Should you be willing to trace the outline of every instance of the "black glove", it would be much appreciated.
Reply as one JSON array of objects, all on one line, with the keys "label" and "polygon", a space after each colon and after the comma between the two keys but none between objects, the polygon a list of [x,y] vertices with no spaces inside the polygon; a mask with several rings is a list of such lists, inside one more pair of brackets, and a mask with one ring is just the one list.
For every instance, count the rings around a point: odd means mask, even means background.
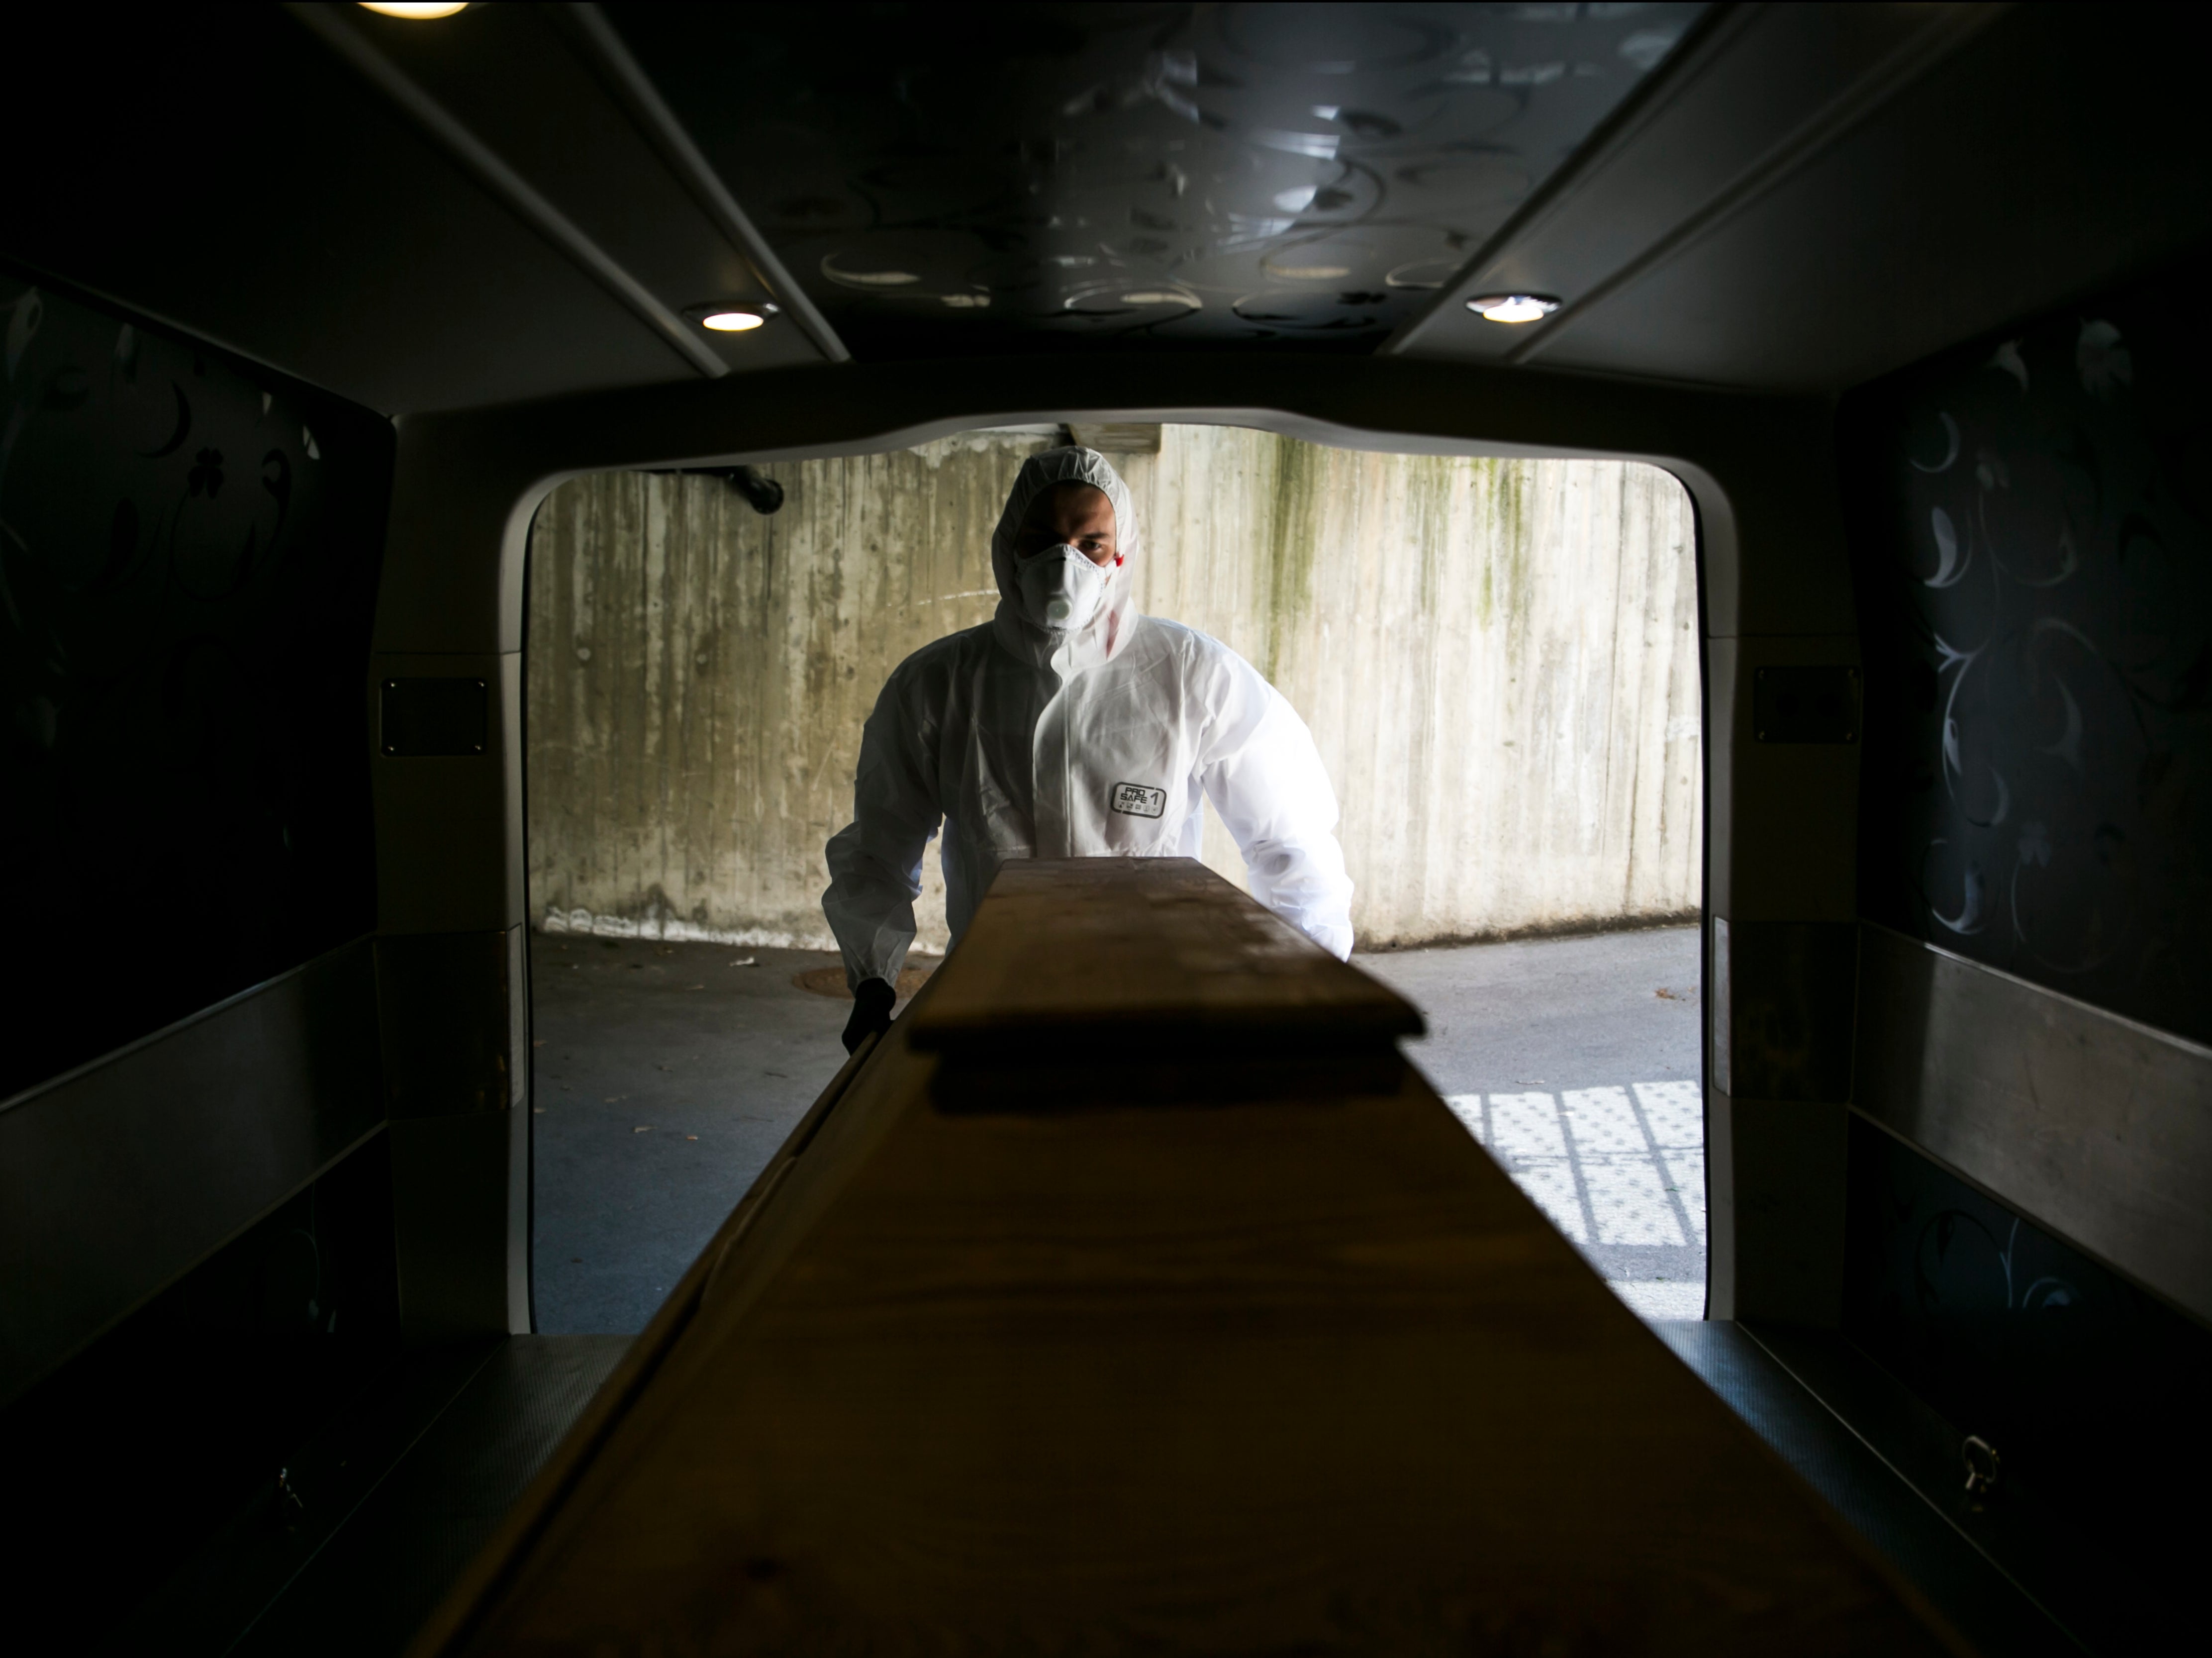
[{"label": "black glove", "polygon": [[878,977],[864,980],[855,989],[854,1011],[842,1035],[847,1052],[855,1052],[869,1035],[886,1033],[891,1024],[891,1011],[896,999],[893,987]]}]

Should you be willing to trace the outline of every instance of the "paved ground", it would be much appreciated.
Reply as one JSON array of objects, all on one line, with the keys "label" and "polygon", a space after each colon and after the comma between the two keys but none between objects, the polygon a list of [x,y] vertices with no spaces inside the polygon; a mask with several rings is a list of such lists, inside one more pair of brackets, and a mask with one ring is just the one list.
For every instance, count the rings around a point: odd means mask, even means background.
[{"label": "paved ground", "polygon": [[1688,927],[1363,956],[1354,959],[1425,1009],[1431,1035],[1408,1050],[1462,1119],[1631,1304],[1649,1318],[1703,1317],[1706,1240],[1700,1056],[1699,930]]},{"label": "paved ground", "polygon": [[550,1333],[635,1333],[844,1060],[840,1033],[848,1005],[794,987],[793,975],[834,959],[820,953],[532,935],[535,1302],[539,1331]]},{"label": "paved ground", "polygon": [[[536,1312],[543,1333],[636,1332],[844,1058],[838,1039],[848,1005],[794,987],[794,975],[833,964],[835,957],[811,952],[533,935]],[[1702,1313],[1705,1244],[1696,929],[1388,953],[1355,959],[1425,1008],[1431,1035],[1409,1050],[1457,1114],[1632,1304],[1650,1317],[1697,1317]]]}]

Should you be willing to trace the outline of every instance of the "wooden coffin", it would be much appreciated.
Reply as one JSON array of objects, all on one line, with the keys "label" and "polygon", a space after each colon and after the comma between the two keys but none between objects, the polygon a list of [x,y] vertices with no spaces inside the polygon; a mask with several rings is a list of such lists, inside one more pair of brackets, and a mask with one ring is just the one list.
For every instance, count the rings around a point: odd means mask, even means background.
[{"label": "wooden coffin", "polygon": [[1957,1649],[1925,1610],[1601,1283],[1395,1051],[1419,1017],[1392,992],[1330,957],[1193,861],[1096,859],[1009,866],[966,938],[884,1042],[847,1067],[696,1265],[528,1497],[416,1642],[416,1653],[608,1655],[841,1652],[1912,1653]]}]

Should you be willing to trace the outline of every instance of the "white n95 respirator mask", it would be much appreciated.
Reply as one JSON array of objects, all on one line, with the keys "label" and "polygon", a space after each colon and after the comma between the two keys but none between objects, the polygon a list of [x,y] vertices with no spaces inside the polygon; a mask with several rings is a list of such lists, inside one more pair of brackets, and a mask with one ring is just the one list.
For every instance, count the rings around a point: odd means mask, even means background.
[{"label": "white n95 respirator mask", "polygon": [[1018,564],[1018,575],[1024,611],[1030,621],[1055,637],[1076,632],[1086,626],[1097,613],[1103,598],[1108,574],[1073,546],[1063,543]]}]

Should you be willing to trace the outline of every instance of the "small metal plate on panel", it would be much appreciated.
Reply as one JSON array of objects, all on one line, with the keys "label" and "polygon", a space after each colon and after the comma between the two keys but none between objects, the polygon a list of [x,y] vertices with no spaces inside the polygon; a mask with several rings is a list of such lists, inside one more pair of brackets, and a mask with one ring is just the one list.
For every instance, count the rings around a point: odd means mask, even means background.
[{"label": "small metal plate on panel", "polygon": [[1755,740],[1761,743],[1805,744],[1852,744],[1858,741],[1860,728],[1860,681],[1857,669],[1843,666],[1767,666],[1754,671],[1753,725]]},{"label": "small metal plate on panel", "polygon": [[482,755],[486,750],[488,726],[489,695],[487,681],[473,677],[410,677],[382,681],[380,720],[381,750],[385,755],[405,757]]}]

